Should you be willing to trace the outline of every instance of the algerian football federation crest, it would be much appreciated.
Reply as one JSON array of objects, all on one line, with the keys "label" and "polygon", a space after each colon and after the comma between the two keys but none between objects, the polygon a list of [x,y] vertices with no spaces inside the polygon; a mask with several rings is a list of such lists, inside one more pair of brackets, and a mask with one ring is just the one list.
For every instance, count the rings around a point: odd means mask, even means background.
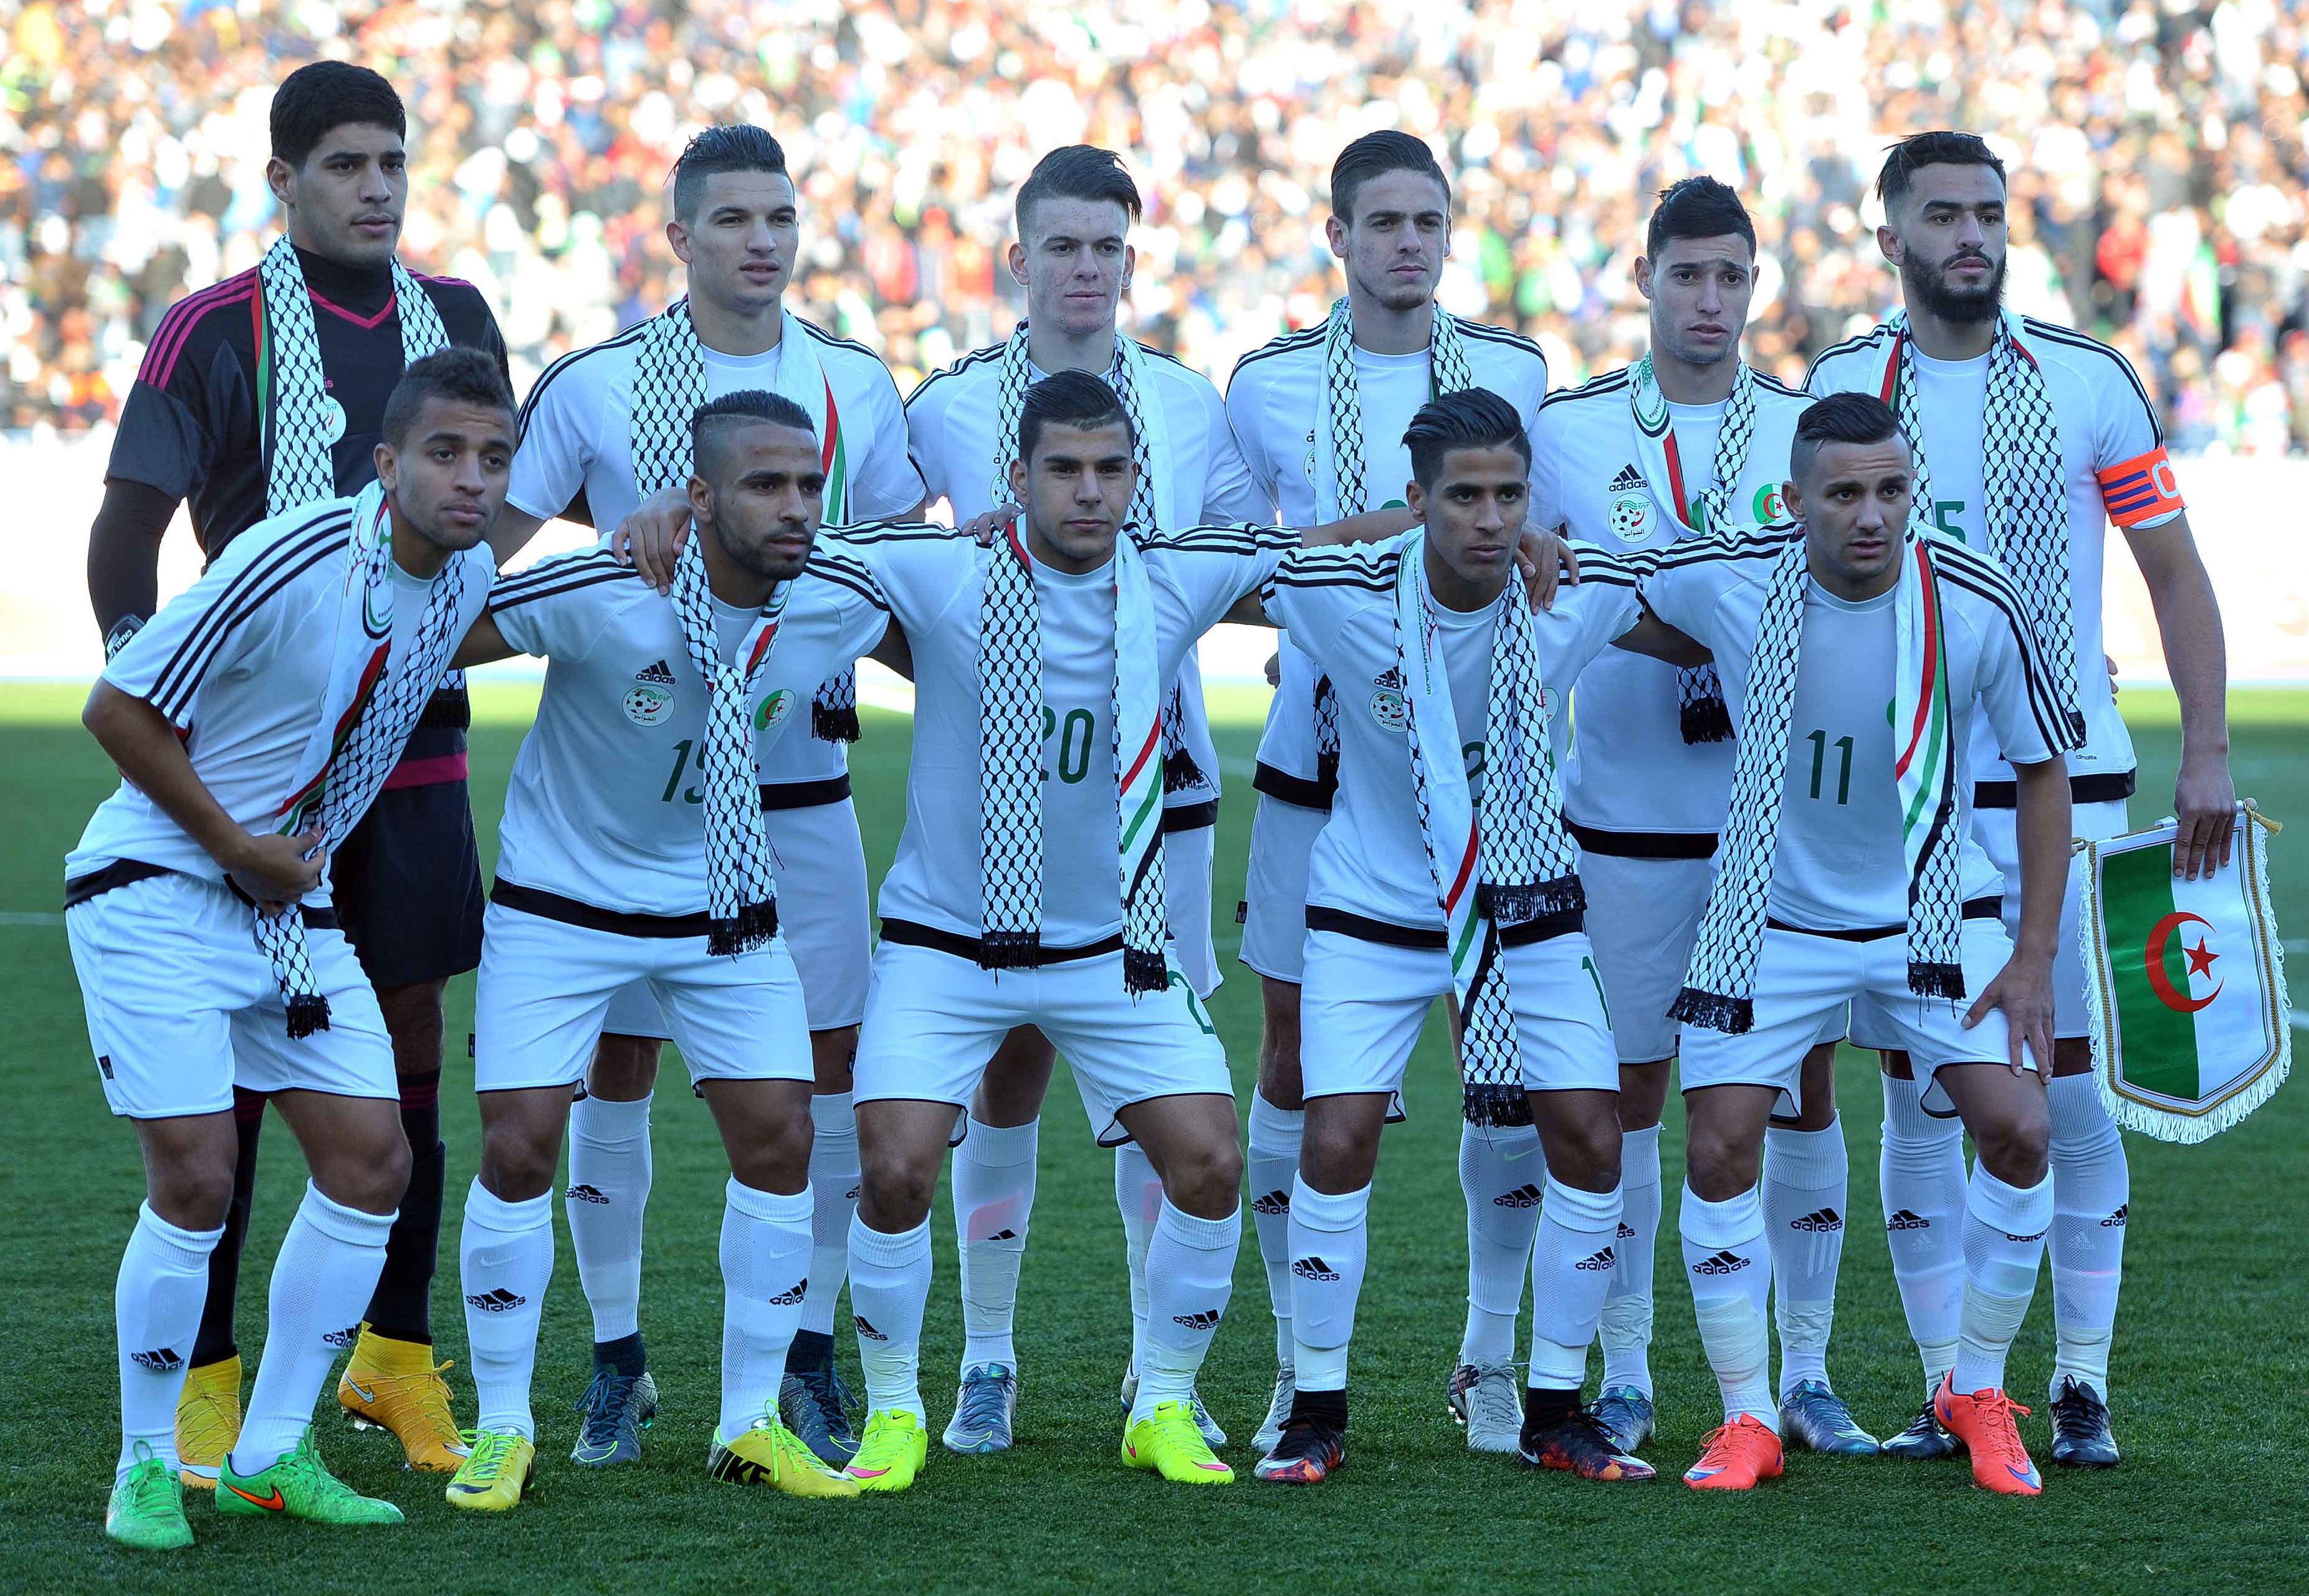
[{"label": "algerian football federation crest", "polygon": [[2121,1125],[2166,1141],[2195,1143],[2238,1123],[2268,1100],[2289,1071],[2291,1017],[2279,938],[2270,905],[2264,847],[2276,827],[2248,803],[2240,806],[2230,864],[2192,882],[2175,877],[2172,867],[2175,820],[2080,848],[2083,890],[2080,931],[2096,1074],[2111,1116]]},{"label": "algerian football federation crest", "polygon": [[1608,521],[1612,531],[1623,540],[1634,544],[1648,539],[1657,522],[1657,510],[1644,476],[1633,463],[1624,465],[1604,489],[1611,500]]},{"label": "algerian football federation crest", "polygon": [[636,674],[633,686],[625,694],[621,706],[630,722],[644,728],[659,725],[672,714],[675,705],[674,690],[675,677],[667,661],[661,660]]},{"label": "algerian football federation crest", "polygon": [[796,702],[796,694],[790,690],[780,688],[766,695],[756,711],[755,726],[757,732],[766,733],[781,726],[790,716]]},{"label": "algerian football federation crest", "polygon": [[1767,484],[1757,490],[1752,502],[1753,520],[1758,525],[1768,525],[1787,518],[1787,507],[1780,484]]},{"label": "algerian football federation crest", "polygon": [[1402,733],[1407,725],[1407,712],[1402,673],[1393,666],[1374,680],[1375,690],[1370,700],[1370,711],[1375,721],[1384,729],[1391,733]]}]

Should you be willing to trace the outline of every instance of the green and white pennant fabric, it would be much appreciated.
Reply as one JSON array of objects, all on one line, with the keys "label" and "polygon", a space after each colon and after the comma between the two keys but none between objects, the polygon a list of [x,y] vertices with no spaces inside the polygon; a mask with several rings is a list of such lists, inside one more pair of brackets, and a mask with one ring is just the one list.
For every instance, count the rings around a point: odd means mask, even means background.
[{"label": "green and white pennant fabric", "polygon": [[2267,1101],[2289,1072],[2291,1015],[2279,936],[2269,901],[2266,839],[2279,828],[2247,803],[2241,805],[2230,863],[2192,881],[2175,877],[2172,867],[2175,820],[2080,848],[2083,888],[2080,929],[2096,1074],[2105,1102],[2116,1123],[2162,1141],[2194,1144],[2237,1124]]}]

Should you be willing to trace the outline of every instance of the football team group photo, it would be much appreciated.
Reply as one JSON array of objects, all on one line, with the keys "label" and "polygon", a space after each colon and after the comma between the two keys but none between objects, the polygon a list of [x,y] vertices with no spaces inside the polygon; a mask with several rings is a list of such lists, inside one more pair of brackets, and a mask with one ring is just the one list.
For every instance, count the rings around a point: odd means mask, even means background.
[{"label": "football team group photo", "polygon": [[[53,608],[88,671],[6,700],[14,1081],[19,1449],[45,1452],[18,1589],[713,1586],[1484,1587],[1557,1577],[1609,1589],[1893,1577],[1923,1589],[2099,1589],[2139,1576],[2273,1589],[2303,1422],[2297,1126],[2277,1091],[2289,1065],[2281,825],[2309,756],[2253,621],[2300,507],[2235,486],[2309,444],[2309,296],[2301,269],[2303,33],[2292,4],[1947,6],[1974,72],[2026,79],[2100,60],[2028,126],[1887,13],[1738,20],[1653,6],[1609,27],[1487,0],[1397,29],[1362,7],[1108,6],[1075,19],[996,4],[595,9],[163,7],[1,5],[28,93],[0,87],[0,289],[56,324],[16,320],[15,425],[85,509]],[[1815,121],[1783,149],[1734,70],[1743,37]],[[1386,56],[1385,81],[1319,121],[1281,85]],[[88,64],[136,50],[160,76],[92,82]],[[584,213],[534,177],[592,162]],[[926,47],[959,76],[904,81]]]}]

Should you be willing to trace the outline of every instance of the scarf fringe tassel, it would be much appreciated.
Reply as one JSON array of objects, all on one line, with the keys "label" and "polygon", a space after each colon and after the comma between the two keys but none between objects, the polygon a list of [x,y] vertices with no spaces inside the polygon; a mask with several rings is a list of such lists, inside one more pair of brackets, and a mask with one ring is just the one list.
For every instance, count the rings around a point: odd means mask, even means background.
[{"label": "scarf fringe tassel", "polygon": [[1182,747],[1166,756],[1163,762],[1163,788],[1166,794],[1198,789],[1206,785],[1204,774],[1190,753]]},{"label": "scarf fringe tassel", "polygon": [[745,905],[735,919],[709,922],[708,952],[710,956],[731,956],[766,945],[775,936],[778,927],[777,904],[774,899]]},{"label": "scarf fringe tassel", "polygon": [[301,994],[288,998],[286,1003],[287,1033],[290,1040],[300,1040],[330,1028],[331,1009],[326,996],[316,994]]},{"label": "scarf fringe tassel", "polygon": [[1469,1082],[1464,1086],[1463,1116],[1467,1124],[1479,1127],[1510,1128],[1534,1124],[1527,1091],[1520,1085]]},{"label": "scarf fringe tassel", "polygon": [[1910,991],[1923,996],[1961,1000],[1966,995],[1966,985],[1961,966],[1955,963],[1912,962],[1908,965],[1907,977]]},{"label": "scarf fringe tassel", "polygon": [[1670,1008],[1669,1018],[1733,1035],[1746,1034],[1754,1027],[1753,998],[1720,995],[1686,985]]},{"label": "scarf fringe tassel", "polygon": [[852,705],[835,707],[814,702],[811,713],[811,732],[814,738],[829,742],[848,744],[861,741],[862,729],[856,708]]},{"label": "scarf fringe tassel", "polygon": [[979,966],[984,970],[1037,969],[1043,963],[1040,931],[985,932],[980,939]]},{"label": "scarf fringe tassel", "polygon": [[1162,952],[1126,947],[1124,951],[1125,988],[1133,995],[1146,995],[1164,990],[1169,984],[1169,970]]},{"label": "scarf fringe tassel", "polygon": [[1697,699],[1682,706],[1680,713],[1680,729],[1682,741],[1688,745],[1713,744],[1732,740],[1734,729],[1725,701],[1718,692]]},{"label": "scarf fringe tassel", "polygon": [[1484,883],[1478,885],[1478,900],[1485,915],[1499,927],[1509,927],[1555,916],[1583,912],[1587,906],[1583,883],[1575,873],[1536,883],[1518,884]]}]

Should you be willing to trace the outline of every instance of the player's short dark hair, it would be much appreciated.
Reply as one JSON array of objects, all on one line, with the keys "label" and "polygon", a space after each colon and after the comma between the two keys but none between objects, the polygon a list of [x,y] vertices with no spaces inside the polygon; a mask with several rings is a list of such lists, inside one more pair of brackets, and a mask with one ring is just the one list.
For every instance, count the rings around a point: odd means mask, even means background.
[{"label": "player's short dark hair", "polygon": [[1096,427],[1120,422],[1135,452],[1136,432],[1126,408],[1113,390],[1100,377],[1083,371],[1064,371],[1048,376],[1030,386],[1025,393],[1018,427],[1018,458],[1030,462],[1046,427],[1059,426],[1079,429]]},{"label": "player's short dark hair", "polygon": [[1662,192],[1647,227],[1646,254],[1656,260],[1664,246],[1675,240],[1737,235],[1745,241],[1753,258],[1759,246],[1751,218],[1735,190],[1709,175],[1686,177]]},{"label": "player's short dark hair", "polygon": [[300,168],[333,129],[350,124],[380,126],[405,140],[407,128],[404,103],[385,78],[369,68],[342,61],[325,60],[310,63],[290,73],[277,88],[270,108],[271,154],[297,168]]},{"label": "player's short dark hair", "polygon": [[1403,169],[1431,177],[1441,186],[1447,212],[1452,199],[1449,181],[1431,148],[1422,140],[1398,130],[1382,129],[1362,135],[1346,145],[1336,160],[1329,178],[1330,208],[1342,222],[1352,222],[1354,198],[1364,183],[1384,174]]},{"label": "player's short dark hair", "polygon": [[1878,196],[1888,211],[1907,194],[1918,169],[1933,165],[1982,166],[1993,170],[2002,186],[2007,183],[2005,165],[1978,134],[1940,129],[1914,135],[1890,147],[1876,185]]},{"label": "player's short dark hair", "polygon": [[1447,454],[1454,450],[1513,447],[1522,459],[1527,472],[1532,461],[1532,448],[1520,418],[1509,401],[1489,390],[1477,388],[1452,392],[1429,401],[1415,413],[1402,440],[1409,451],[1414,477],[1424,491],[1432,488],[1440,478]]},{"label": "player's short dark hair", "polygon": [[719,472],[729,436],[748,426],[765,423],[795,428],[815,438],[815,421],[800,405],[786,396],[761,390],[741,390],[729,393],[697,408],[691,418],[692,462],[697,475],[711,479],[708,467]]},{"label": "player's short dark hair", "polygon": [[722,173],[752,172],[789,176],[784,151],[774,136],[763,128],[746,123],[709,126],[690,138],[673,168],[672,199],[675,218],[688,222],[701,203],[707,178]]},{"label": "player's short dark hair", "polygon": [[434,352],[408,366],[386,401],[380,429],[385,442],[397,449],[402,447],[425,405],[435,399],[504,411],[511,418],[516,408],[510,384],[494,359],[483,350],[467,346],[452,346]]},{"label": "player's short dark hair", "polygon": [[1801,479],[1811,469],[1821,446],[1830,442],[1866,445],[1885,442],[1899,436],[1898,423],[1890,408],[1877,397],[1860,392],[1844,392],[1814,401],[1800,415],[1791,447],[1789,468],[1791,479]]},{"label": "player's short dark hair", "polygon": [[1142,199],[1137,185],[1114,151],[1096,146],[1077,144],[1056,148],[1042,158],[1016,193],[1014,208],[1016,224],[1022,239],[1029,228],[1033,207],[1048,199],[1070,199],[1120,204],[1133,222],[1143,215]]}]

